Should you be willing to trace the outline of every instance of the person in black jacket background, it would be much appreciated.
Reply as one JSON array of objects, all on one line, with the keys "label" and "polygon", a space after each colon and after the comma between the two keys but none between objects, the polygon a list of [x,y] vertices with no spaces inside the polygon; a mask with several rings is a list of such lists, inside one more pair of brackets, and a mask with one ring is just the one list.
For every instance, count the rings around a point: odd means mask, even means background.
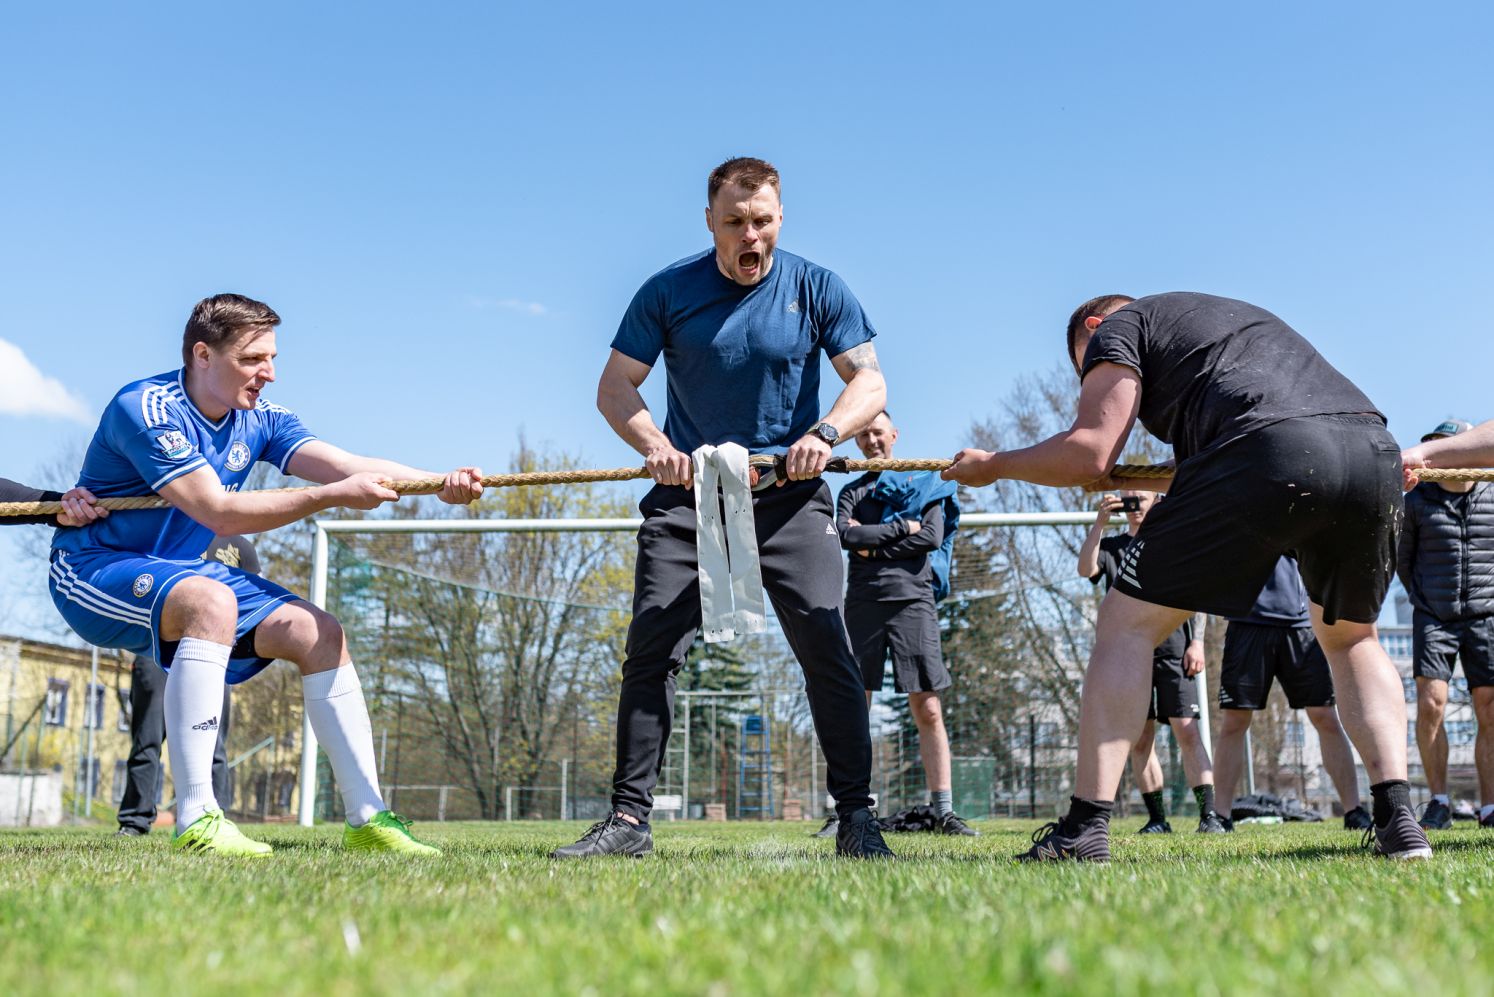
[{"label": "person in black jacket background", "polygon": [[[1475,753],[1481,796],[1480,825],[1494,828],[1494,482],[1423,482],[1406,494],[1404,523],[1398,546],[1397,572],[1413,607],[1413,665],[1417,691],[1417,741],[1432,798],[1420,821],[1425,828],[1446,829],[1452,826],[1447,780],[1448,743],[1443,720],[1454,663],[1461,659],[1478,725]],[[1422,438],[1423,443],[1455,436],[1471,429],[1470,423],[1448,419]]]}]

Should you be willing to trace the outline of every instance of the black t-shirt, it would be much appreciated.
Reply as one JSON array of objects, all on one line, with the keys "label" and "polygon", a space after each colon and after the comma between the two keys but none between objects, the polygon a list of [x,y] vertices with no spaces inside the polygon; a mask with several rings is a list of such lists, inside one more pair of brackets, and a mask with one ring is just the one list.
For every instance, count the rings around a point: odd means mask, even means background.
[{"label": "black t-shirt", "polygon": [[1085,375],[1100,362],[1113,362],[1137,371],[1143,384],[1139,420],[1155,436],[1173,446],[1179,462],[1226,444],[1250,432],[1293,417],[1341,414],[1381,414],[1363,393],[1282,320],[1263,309],[1241,301],[1190,292],[1171,292],[1141,298],[1106,317],[1091,340],[1082,363]]},{"label": "black t-shirt", "polygon": [[[1101,538],[1098,555],[1099,571],[1089,579],[1096,585],[1103,579],[1108,591],[1119,574],[1124,551],[1129,548],[1135,538],[1126,532]],[[1180,661],[1192,637],[1192,620],[1191,618],[1159,644],[1154,652],[1154,660]]]},{"label": "black t-shirt", "polygon": [[1271,578],[1263,588],[1250,612],[1243,617],[1231,618],[1230,622],[1286,627],[1306,627],[1311,625],[1308,595],[1300,576],[1295,558],[1285,554],[1278,561]]},{"label": "black t-shirt", "polygon": [[[62,493],[54,491],[33,488],[5,478],[0,478],[0,502],[43,502],[60,500]],[[50,515],[0,517],[0,525],[57,525],[55,513]]]}]

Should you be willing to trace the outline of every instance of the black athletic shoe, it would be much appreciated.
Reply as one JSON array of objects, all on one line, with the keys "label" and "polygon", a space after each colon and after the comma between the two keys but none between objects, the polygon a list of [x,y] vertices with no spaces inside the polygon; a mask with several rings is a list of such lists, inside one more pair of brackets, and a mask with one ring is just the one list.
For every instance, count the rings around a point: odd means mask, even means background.
[{"label": "black athletic shoe", "polygon": [[1494,812],[1492,812],[1488,815],[1480,818],[1478,825],[1480,828],[1494,829]]},{"label": "black athletic shoe", "polygon": [[147,836],[147,832],[133,826],[121,825],[113,836],[120,838],[134,838]]},{"label": "black athletic shoe", "polygon": [[954,836],[979,836],[980,832],[972,828],[959,816],[952,812],[939,819],[938,826],[939,833]]},{"label": "black athletic shoe", "polygon": [[1173,833],[1169,822],[1164,819],[1160,820],[1150,820],[1143,827],[1138,830],[1137,834],[1169,834]]},{"label": "black athletic shoe", "polygon": [[840,821],[838,815],[833,814],[827,817],[822,827],[817,831],[812,833],[811,837],[818,838],[832,838],[837,836]]},{"label": "black athletic shoe", "polygon": [[1411,808],[1403,806],[1394,809],[1387,825],[1383,828],[1372,826],[1365,831],[1362,845],[1372,848],[1373,854],[1397,860],[1426,859],[1432,857],[1432,850],[1424,829],[1417,821]]},{"label": "black athletic shoe", "polygon": [[1223,820],[1217,812],[1209,811],[1201,817],[1195,833],[1202,834],[1221,834],[1230,833]]},{"label": "black athletic shoe", "polygon": [[839,822],[836,840],[836,855],[845,857],[869,859],[888,859],[896,857],[882,837],[880,824],[872,810],[863,808],[852,813],[846,820]]},{"label": "black athletic shoe", "polygon": [[1444,830],[1451,829],[1453,825],[1451,813],[1449,806],[1433,799],[1426,805],[1419,823],[1424,830]]},{"label": "black athletic shoe", "polygon": [[1105,863],[1110,860],[1108,826],[1103,820],[1093,820],[1071,832],[1062,821],[1049,822],[1032,834],[1033,847],[1017,857],[1018,861],[1084,861]]},{"label": "black athletic shoe", "polygon": [[615,813],[595,824],[574,844],[558,848],[550,853],[550,857],[558,859],[572,859],[608,855],[624,855],[634,857],[643,857],[652,853],[653,847],[651,829],[645,826],[636,826]]},{"label": "black athletic shoe", "polygon": [[1367,810],[1361,805],[1346,812],[1343,817],[1343,825],[1346,830],[1352,830],[1363,831],[1373,826],[1373,822],[1371,816]]}]

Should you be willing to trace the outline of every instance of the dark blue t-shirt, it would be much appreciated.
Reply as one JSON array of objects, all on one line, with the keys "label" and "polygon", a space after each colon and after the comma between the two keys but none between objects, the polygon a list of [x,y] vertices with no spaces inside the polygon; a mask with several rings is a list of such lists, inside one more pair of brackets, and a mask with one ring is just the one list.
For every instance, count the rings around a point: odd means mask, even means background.
[{"label": "dark blue t-shirt", "polygon": [[1284,555],[1278,560],[1271,578],[1263,588],[1250,612],[1243,617],[1231,618],[1231,622],[1283,627],[1303,627],[1311,625],[1308,596],[1300,577],[1296,561],[1293,557]]},{"label": "dark blue t-shirt", "polygon": [[754,287],[740,286],[719,272],[713,249],[679,261],[650,278],[635,295],[611,344],[614,349],[651,367],[664,355],[668,389],[665,434],[677,449],[688,453],[705,444],[737,443],[755,452],[786,448],[807,433],[819,417],[820,352],[832,358],[875,337],[875,332],[856,298],[835,273],[780,249],[774,252],[771,272]]}]

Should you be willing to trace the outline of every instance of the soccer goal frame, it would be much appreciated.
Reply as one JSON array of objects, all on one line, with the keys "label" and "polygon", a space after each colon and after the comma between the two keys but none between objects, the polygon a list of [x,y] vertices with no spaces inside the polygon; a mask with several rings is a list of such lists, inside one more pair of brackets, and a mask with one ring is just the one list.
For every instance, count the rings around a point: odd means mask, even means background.
[{"label": "soccer goal frame", "polygon": [[[502,519],[419,519],[403,520],[313,519],[314,529],[310,601],[320,608],[326,608],[329,567],[329,535],[334,534],[438,533],[632,532],[642,525],[641,517],[622,518]],[[962,530],[1031,526],[1088,526],[1094,522],[1094,513],[1082,512],[966,513],[959,519]],[[301,826],[313,827],[317,785],[317,739],[303,710],[301,767],[299,783],[298,819]],[[1200,706],[1200,726],[1207,751],[1213,752],[1209,740],[1208,698],[1204,671],[1195,676]],[[1125,519],[1116,516],[1111,525],[1124,525]]]}]

